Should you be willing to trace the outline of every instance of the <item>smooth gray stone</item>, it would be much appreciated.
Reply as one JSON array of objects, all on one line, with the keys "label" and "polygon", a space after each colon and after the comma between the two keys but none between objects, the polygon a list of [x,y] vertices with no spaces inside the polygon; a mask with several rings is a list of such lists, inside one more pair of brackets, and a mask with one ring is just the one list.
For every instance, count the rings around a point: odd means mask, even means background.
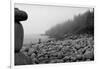
[{"label": "smooth gray stone", "polygon": [[30,57],[26,56],[23,54],[19,52],[20,53],[15,53],[15,65],[25,65],[32,64],[32,61]]},{"label": "smooth gray stone", "polygon": [[15,22],[27,20],[28,16],[26,12],[23,11],[18,9],[19,8],[15,8],[14,12],[15,14],[14,13],[15,21]]},{"label": "smooth gray stone", "polygon": [[14,30],[15,34],[14,32],[15,38],[15,52],[21,51],[19,50],[22,48],[23,44],[24,32],[23,28],[21,24],[17,22],[15,22],[15,32]]},{"label": "smooth gray stone", "polygon": [[26,12],[22,11],[21,11],[17,8],[15,8],[15,22],[14,27],[15,25],[14,30],[14,36],[15,40],[14,38],[15,44],[14,42],[15,46],[15,51],[14,49],[15,53],[14,51],[15,55],[14,53],[15,58],[14,56],[15,64],[16,65],[23,65],[32,64],[32,61],[30,57],[26,56],[20,52],[21,49],[23,45],[24,34],[24,30],[22,24],[21,25],[20,21],[26,20],[28,16],[27,16]]}]

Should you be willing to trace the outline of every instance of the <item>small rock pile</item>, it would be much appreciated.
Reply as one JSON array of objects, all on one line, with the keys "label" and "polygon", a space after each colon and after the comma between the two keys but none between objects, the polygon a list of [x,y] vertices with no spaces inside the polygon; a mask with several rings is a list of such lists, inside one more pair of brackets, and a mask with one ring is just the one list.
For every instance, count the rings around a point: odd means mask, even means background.
[{"label": "small rock pile", "polygon": [[38,43],[33,45],[32,46],[31,48],[27,48],[27,50],[26,52],[24,48],[23,47],[21,51],[23,52],[22,53],[26,55],[31,57],[32,59],[33,64],[37,64],[52,63],[59,63],[70,62],[85,61],[93,61],[94,59],[94,38],[92,37],[85,38],[85,37],[83,38],[76,39],[74,40],[70,39],[66,40],[68,39],[62,40],[48,42],[47,40],[47,42],[43,42],[42,44],[42,41],[39,45]]}]

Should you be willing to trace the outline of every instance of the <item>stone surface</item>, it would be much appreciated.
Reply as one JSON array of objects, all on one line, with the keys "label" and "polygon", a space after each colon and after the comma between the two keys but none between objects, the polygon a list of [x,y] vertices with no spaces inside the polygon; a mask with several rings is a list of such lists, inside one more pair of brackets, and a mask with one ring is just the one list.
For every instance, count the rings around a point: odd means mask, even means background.
[{"label": "stone surface", "polygon": [[27,13],[23,11],[18,9],[19,8],[15,8],[14,13],[15,13],[14,18],[15,16],[15,22],[19,21],[23,21],[27,19],[28,17]]},{"label": "stone surface", "polygon": [[15,25],[14,29],[14,33],[15,43],[14,42],[15,46],[15,55],[14,53],[15,57],[14,59],[15,61],[15,65],[23,65],[32,64],[32,61],[30,57],[26,56],[24,55],[26,54],[22,54],[20,51],[23,45],[24,34],[24,30],[21,23],[19,22],[22,21],[26,20],[28,16],[26,12],[22,11],[17,8],[15,8],[15,17],[14,15],[15,19],[15,24],[13,25]]},{"label": "stone surface", "polygon": [[17,22],[15,22],[15,52],[20,51],[21,47],[22,49],[23,42],[24,32],[23,28],[21,24]]},{"label": "stone surface", "polygon": [[32,61],[30,57],[23,55],[25,54],[19,53],[15,53],[15,65],[23,65],[32,64]]},{"label": "stone surface", "polygon": [[18,9],[19,8],[15,8],[14,15],[15,13],[15,26],[14,31],[15,29],[14,35],[15,33],[14,37],[15,35],[15,52],[19,52],[22,47],[24,35],[24,31],[21,23],[19,22],[22,21],[23,21],[27,19],[28,17],[27,13]]}]

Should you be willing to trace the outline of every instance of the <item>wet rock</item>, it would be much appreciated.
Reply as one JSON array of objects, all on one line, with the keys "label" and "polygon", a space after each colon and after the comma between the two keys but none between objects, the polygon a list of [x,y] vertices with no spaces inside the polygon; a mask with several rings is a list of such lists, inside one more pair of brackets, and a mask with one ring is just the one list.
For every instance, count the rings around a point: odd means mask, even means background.
[{"label": "wet rock", "polygon": [[94,60],[94,52],[93,51],[89,51],[87,50],[83,56],[84,56],[84,59],[87,59]]},{"label": "wet rock", "polygon": [[26,54],[27,55],[27,53],[24,53],[22,54],[20,51],[23,45],[24,31],[21,23],[19,22],[22,21],[26,20],[28,16],[27,16],[26,12],[22,11],[17,8],[15,8],[15,13],[14,11],[15,16],[14,14],[15,20],[15,22],[14,26],[15,24],[14,31],[14,35],[15,41],[14,39],[15,43],[15,48],[14,46],[15,50],[15,56],[14,61],[15,59],[15,65],[23,65],[32,64],[32,61],[30,57],[26,56],[24,55]]},{"label": "wet rock", "polygon": [[23,65],[32,64],[32,59],[31,61],[30,57],[23,55],[25,54],[19,53],[15,53],[15,65]]},{"label": "wet rock", "polygon": [[22,47],[23,43],[24,31],[22,25],[19,23],[15,22],[15,51],[20,51],[20,50]]},{"label": "wet rock", "polygon": [[28,17],[27,13],[23,11],[18,9],[19,8],[15,8],[14,13],[15,13],[14,18],[15,16],[15,22],[22,21],[26,20]]},{"label": "wet rock", "polygon": [[35,49],[33,48],[29,48],[28,54],[29,56],[33,54],[32,53],[36,52],[35,51]]},{"label": "wet rock", "polygon": [[22,47],[23,42],[24,32],[22,25],[20,22],[21,21],[26,20],[28,16],[26,12],[22,11],[17,8],[13,9],[16,11],[14,11],[15,23],[15,29],[14,27],[15,31],[14,34],[15,32],[15,51],[18,51],[16,52],[20,51],[20,50]]},{"label": "wet rock", "polygon": [[36,54],[34,52],[31,56],[32,60],[34,58],[36,58]]}]

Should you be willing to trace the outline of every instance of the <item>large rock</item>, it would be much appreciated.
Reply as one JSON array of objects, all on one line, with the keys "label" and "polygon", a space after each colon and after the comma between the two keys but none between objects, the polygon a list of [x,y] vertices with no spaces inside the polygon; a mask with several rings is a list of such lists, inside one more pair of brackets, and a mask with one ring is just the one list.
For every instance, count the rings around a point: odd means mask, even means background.
[{"label": "large rock", "polygon": [[15,51],[20,51],[21,47],[22,49],[23,42],[24,32],[23,28],[21,24],[17,22],[15,22]]},{"label": "large rock", "polygon": [[25,54],[19,53],[15,53],[15,65],[23,65],[32,64],[32,61],[30,57],[23,55]]},{"label": "large rock", "polygon": [[20,51],[20,50],[22,47],[23,42],[24,32],[23,28],[20,22],[21,21],[26,20],[28,16],[26,12],[22,11],[17,8],[15,8],[15,50],[16,52]]},{"label": "large rock", "polygon": [[15,24],[14,31],[15,45],[15,60],[14,58],[15,62],[15,65],[21,65],[32,64],[32,62],[31,58],[30,58],[27,56],[26,56],[20,52],[21,49],[23,45],[24,31],[21,23],[19,22],[25,20],[26,20],[28,16],[27,16],[26,12],[22,11],[21,11],[17,8],[15,8],[15,22],[14,26]]},{"label": "large rock", "polygon": [[15,22],[22,21],[26,20],[28,17],[27,13],[18,9],[19,8],[15,8],[14,13],[15,13],[14,18],[15,16]]}]

